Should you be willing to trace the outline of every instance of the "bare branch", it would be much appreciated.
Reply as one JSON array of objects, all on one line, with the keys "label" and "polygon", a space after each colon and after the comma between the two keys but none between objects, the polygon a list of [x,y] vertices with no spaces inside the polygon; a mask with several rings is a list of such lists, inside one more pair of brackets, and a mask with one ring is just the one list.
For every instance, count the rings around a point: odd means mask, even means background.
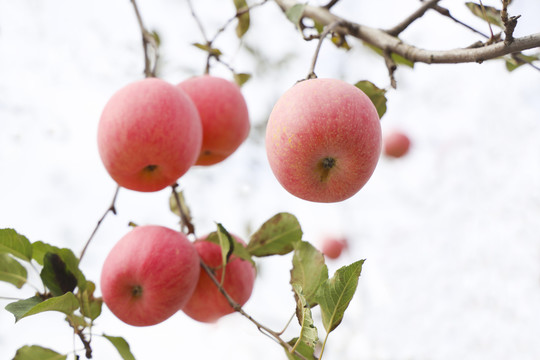
[{"label": "bare branch", "polygon": [[[350,35],[365,42],[381,49],[395,53],[413,62],[420,62],[429,64],[442,63],[450,64],[453,63],[468,63],[475,62],[479,63],[505,55],[533,48],[540,47],[540,33],[533,34],[515,39],[511,44],[506,44],[502,41],[476,48],[461,48],[441,51],[421,49],[413,45],[408,44],[382,30],[348,21],[335,15],[323,8],[308,5],[304,9],[303,16],[310,18],[323,25],[328,25],[337,21],[344,25],[335,30],[345,35]],[[298,3],[294,0],[274,0],[285,12]]]},{"label": "bare branch", "polygon": [[[156,75],[157,64],[159,55],[158,54],[158,45],[154,37],[145,27],[143,23],[142,18],[135,0],[130,0],[134,8],[137,19],[141,32],[143,45],[145,65],[144,72],[146,77],[155,77]],[[151,59],[150,50],[154,51],[153,52],[153,59]]]},{"label": "bare branch", "polygon": [[420,18],[430,9],[434,8],[440,0],[431,0],[424,3],[421,7],[400,23],[392,28],[387,30],[387,33],[393,36],[397,36],[407,28],[411,24],[416,20]]},{"label": "bare branch", "polygon": [[440,13],[440,14],[449,18],[455,22],[461,25],[478,34],[485,38],[489,38],[489,36],[480,31],[465,23],[454,17],[447,8],[445,8],[439,5],[437,5],[433,7],[434,10]]},{"label": "bare branch", "polygon": [[91,241],[92,240],[101,224],[110,211],[111,212],[116,215],[116,210],[115,205],[117,197],[119,192],[120,186],[117,185],[113,198],[110,205],[109,206],[105,212],[99,220],[97,224],[82,250],[80,255],[79,258],[79,262],[81,261]]}]

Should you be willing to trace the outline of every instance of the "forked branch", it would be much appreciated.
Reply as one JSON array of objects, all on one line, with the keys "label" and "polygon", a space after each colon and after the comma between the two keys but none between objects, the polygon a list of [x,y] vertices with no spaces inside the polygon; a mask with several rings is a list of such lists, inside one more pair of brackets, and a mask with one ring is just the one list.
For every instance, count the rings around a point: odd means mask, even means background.
[{"label": "forked branch", "polygon": [[[427,50],[407,43],[383,30],[349,21],[334,14],[324,7],[306,5],[303,9],[303,16],[311,19],[324,26],[338,22],[342,25],[335,30],[343,35],[352,36],[366,43],[386,51],[397,54],[413,62],[418,62],[430,64],[441,63],[451,64],[460,63],[478,63],[521,51],[540,47],[540,33],[533,34],[513,39],[512,43],[501,41],[475,48],[463,48],[444,50]],[[295,0],[274,0],[281,8],[285,12],[299,3]]]}]

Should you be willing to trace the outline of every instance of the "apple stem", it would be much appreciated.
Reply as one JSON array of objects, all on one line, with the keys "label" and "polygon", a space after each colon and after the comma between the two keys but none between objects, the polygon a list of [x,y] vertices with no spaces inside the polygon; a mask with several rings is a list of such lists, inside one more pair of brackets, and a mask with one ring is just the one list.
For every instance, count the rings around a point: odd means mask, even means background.
[{"label": "apple stem", "polygon": [[80,255],[79,258],[79,263],[81,262],[84,255],[91,241],[92,240],[101,224],[110,211],[111,212],[115,215],[117,214],[116,210],[115,205],[117,197],[119,192],[120,187],[121,186],[117,185],[113,198],[110,205],[100,219],[99,219],[97,224],[82,250]]},{"label": "apple stem", "polygon": [[316,48],[309,71],[308,76],[307,74],[306,80],[310,79],[314,79],[318,77],[315,73],[315,68],[318,57],[322,44],[323,41],[327,36],[330,33],[339,26],[342,25],[342,21],[338,20],[330,24],[325,27],[323,32],[318,36],[319,40],[319,41]]},{"label": "apple stem", "polygon": [[[183,203],[180,199],[179,195],[175,189],[179,186],[177,182],[171,186],[172,187],[172,191],[180,216],[181,220],[182,228],[184,232],[188,235],[192,234],[195,235],[195,228],[193,224],[190,220],[190,216],[186,212],[185,207],[187,206],[184,201]],[[184,227],[187,228],[187,232],[185,231],[184,230]]]}]

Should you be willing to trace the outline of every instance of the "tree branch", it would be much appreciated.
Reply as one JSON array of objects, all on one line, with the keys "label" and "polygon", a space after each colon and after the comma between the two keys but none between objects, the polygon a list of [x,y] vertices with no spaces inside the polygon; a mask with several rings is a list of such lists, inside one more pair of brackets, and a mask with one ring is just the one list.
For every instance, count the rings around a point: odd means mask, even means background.
[{"label": "tree branch", "polygon": [[440,0],[431,0],[426,2],[417,10],[403,21],[397,25],[390,29],[386,30],[387,33],[393,36],[397,36],[416,20],[423,16],[428,10],[435,7]]},{"label": "tree branch", "polygon": [[[476,48],[461,48],[441,51],[435,50],[426,50],[404,42],[398,38],[387,33],[386,31],[355,23],[344,19],[335,15],[323,7],[308,6],[304,8],[303,16],[310,18],[325,26],[339,21],[342,25],[335,30],[345,35],[350,35],[369,44],[389,52],[397,54],[413,62],[418,62],[430,64],[441,63],[451,64],[460,63],[482,62],[488,60],[529,49],[540,47],[540,33],[533,34],[515,39],[510,44],[506,44],[502,41]],[[283,11],[286,11],[298,3],[294,0],[273,0],[279,5]]]}]

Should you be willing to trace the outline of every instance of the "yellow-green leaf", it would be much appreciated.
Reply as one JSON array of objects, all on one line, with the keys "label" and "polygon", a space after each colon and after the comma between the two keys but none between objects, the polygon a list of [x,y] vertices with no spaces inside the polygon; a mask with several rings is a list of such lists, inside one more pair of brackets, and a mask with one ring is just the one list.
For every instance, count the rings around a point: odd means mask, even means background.
[{"label": "yellow-green leaf", "polygon": [[67,359],[67,355],[63,355],[54,351],[53,350],[36,345],[30,346],[24,346],[18,349],[13,360],[63,360]]},{"label": "yellow-green leaf", "polygon": [[476,16],[488,22],[501,28],[504,28],[504,24],[501,18],[501,10],[494,7],[488,6],[483,6],[484,10],[482,9],[482,5],[472,2],[466,2],[465,4],[472,13]]},{"label": "yellow-green leaf", "polygon": [[18,288],[20,288],[26,283],[27,279],[27,272],[26,268],[19,263],[19,262],[9,255],[4,253],[0,253],[0,281],[4,281],[12,284]]},{"label": "yellow-green leaf", "polygon": [[249,8],[247,4],[246,0],[233,0],[237,11],[237,14],[242,13],[239,15],[237,15],[238,23],[236,29],[236,33],[238,38],[242,38],[249,29],[250,25],[250,19]]},{"label": "yellow-green leaf", "polygon": [[297,219],[294,215],[287,213],[278,213],[266,222],[252,235],[248,244],[247,249],[252,256],[259,256],[282,255],[290,252],[294,249],[294,245],[301,240],[303,232]]},{"label": "yellow-green leaf", "polygon": [[19,234],[13,229],[6,228],[8,229],[0,229],[0,253],[7,253],[11,254],[16,257],[29,262],[32,258],[32,245],[28,239],[24,236]]},{"label": "yellow-green leaf", "polygon": [[383,117],[387,110],[387,99],[385,95],[387,91],[379,88],[369,81],[363,80],[365,81],[360,81],[355,84],[356,88],[357,87],[365,93],[370,99],[376,108],[379,118]]}]

